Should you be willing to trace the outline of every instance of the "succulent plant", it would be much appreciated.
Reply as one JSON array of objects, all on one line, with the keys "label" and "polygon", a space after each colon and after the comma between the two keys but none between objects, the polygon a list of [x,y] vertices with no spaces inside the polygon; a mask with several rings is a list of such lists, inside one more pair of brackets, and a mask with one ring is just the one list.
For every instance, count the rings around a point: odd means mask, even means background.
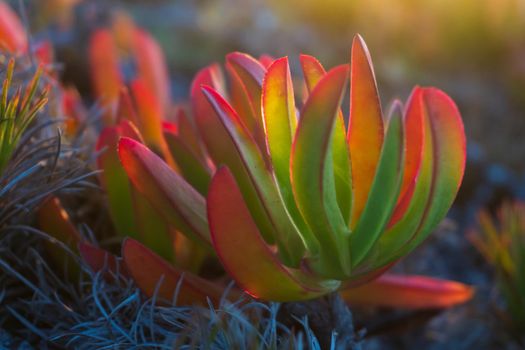
[{"label": "succulent plant", "polygon": [[[214,303],[229,314],[234,306],[224,302],[225,298],[237,299],[241,289],[259,299],[280,301],[306,300],[339,290],[347,303],[416,308],[447,307],[469,299],[473,290],[462,284],[419,276],[379,275],[420,243],[445,214],[456,194],[464,168],[464,135],[458,111],[444,92],[431,88],[415,88],[405,107],[397,100],[383,119],[369,54],[360,36],[354,39],[351,64],[339,66],[327,72],[314,57],[301,55],[305,92],[295,95],[287,58],[276,59],[265,54],[258,59],[238,52],[227,55],[228,89],[217,64],[199,71],[191,88],[191,111],[179,109],[173,118],[166,67],[158,44],[145,32],[135,27],[126,16],[116,16],[112,29],[96,31],[90,49],[96,97],[106,109],[97,147],[99,180],[108,197],[108,208],[120,240],[124,236],[121,259],[86,241],[92,236],[80,233],[55,194],[91,175],[75,175],[78,169],[65,157],[78,151],[67,144],[69,136],[75,143],[87,117],[78,92],[55,83],[52,48],[47,42],[39,48],[30,43],[15,14],[0,0],[0,53],[43,66],[26,88],[9,94],[13,65],[10,60],[0,98],[0,221],[0,230],[19,211],[31,212],[38,206],[38,227],[56,238],[45,241],[43,259],[30,241],[23,244],[39,258],[27,263],[42,266],[25,277],[2,258],[2,267],[37,294],[32,304],[24,300],[8,311],[30,330],[49,341],[39,326],[52,327],[56,335],[52,341],[74,337],[79,342],[88,332],[98,344],[114,344],[113,324],[126,343],[137,343],[134,334],[143,330],[130,308],[142,316],[147,308],[152,314],[147,337],[158,341],[167,335],[163,328],[153,329],[166,320],[165,308],[156,306],[156,301],[172,301],[182,305]],[[41,70],[54,86],[52,106],[66,117],[65,145],[59,137],[43,141],[37,131],[59,121],[48,119],[20,138],[46,101],[47,90],[36,86]],[[262,320],[275,341],[284,331],[273,316],[278,307],[261,305],[264,316],[242,302],[237,304],[246,314],[231,316],[244,325]],[[76,252],[96,271],[108,269],[115,273],[94,274],[93,284],[85,283],[84,266],[77,266]],[[131,292],[130,278],[155,302],[140,304],[141,295]],[[345,118],[341,104],[350,77],[350,115]],[[125,323],[134,318],[129,337],[114,316],[123,310]],[[51,311],[59,309],[67,313],[69,320],[57,327]],[[182,330],[195,324],[171,308]],[[89,319],[100,311],[104,314],[95,333]],[[108,304],[119,305],[108,314],[99,300],[99,294]],[[93,308],[86,295],[98,311],[85,317],[84,307]],[[73,323],[79,333],[62,334]],[[237,283],[227,294],[228,276]],[[9,259],[25,261],[10,250]],[[213,319],[224,325],[228,318],[218,317]],[[2,201],[14,193],[8,207]],[[29,226],[26,231],[45,236]],[[212,334],[219,329],[211,322]],[[71,296],[75,303],[63,304]],[[126,300],[114,303],[122,294]],[[248,333],[238,333],[243,341]]]},{"label": "succulent plant", "polygon": [[145,31],[135,26],[131,18],[122,12],[117,12],[114,17],[110,28],[96,30],[90,39],[89,52],[89,57],[91,68],[91,75],[96,97],[100,100],[101,105],[106,108],[104,120],[107,126],[115,123],[114,116],[109,110],[116,105],[123,85],[133,80],[141,80],[147,89],[147,93],[159,102],[155,106],[163,115],[170,104],[170,93],[169,78],[163,53],[157,42]]},{"label": "succulent plant", "polygon": [[[459,188],[465,166],[465,138],[461,118],[453,101],[439,89],[416,87],[404,107],[399,101],[394,101],[385,118],[383,116],[370,57],[363,40],[358,36],[353,40],[351,65],[341,65],[327,72],[314,57],[303,55],[301,61],[307,91],[302,108],[298,114],[287,57],[274,60],[267,69],[258,61],[245,54],[233,53],[227,57],[227,67],[233,79],[228,103],[217,65],[207,67],[196,76],[192,89],[192,107],[202,156],[184,152],[176,145],[172,145],[173,152],[193,156],[195,168],[177,172],[140,142],[124,137],[119,143],[120,159],[132,183],[178,231],[213,248],[226,271],[246,292],[260,299],[283,301],[307,299],[367,282],[376,277],[422,242],[446,214]],[[192,175],[208,168],[215,171],[206,191],[199,192],[191,186]],[[350,76],[350,112],[347,132],[341,106]]]},{"label": "succulent plant", "polygon": [[28,48],[27,37],[26,32],[19,18],[7,3],[3,1],[0,1],[0,51],[4,51],[12,53],[25,53]]}]

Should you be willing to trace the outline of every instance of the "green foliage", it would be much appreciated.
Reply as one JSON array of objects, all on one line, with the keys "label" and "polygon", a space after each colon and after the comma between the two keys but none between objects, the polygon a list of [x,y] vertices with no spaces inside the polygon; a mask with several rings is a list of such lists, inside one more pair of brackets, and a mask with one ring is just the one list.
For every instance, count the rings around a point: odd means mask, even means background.
[{"label": "green foliage", "polygon": [[39,91],[39,80],[42,72],[39,68],[32,79],[25,88],[19,86],[13,96],[9,91],[12,84],[15,63],[12,58],[8,64],[6,74],[0,95],[0,174],[3,172],[17,146],[22,135],[32,122],[39,111],[44,107],[47,102],[47,90]]},{"label": "green foliage", "polygon": [[487,212],[480,212],[479,217],[479,233],[470,235],[471,240],[479,251],[494,268],[498,284],[506,303],[506,307],[516,329],[523,334],[525,330],[525,274],[523,270],[525,266],[525,203],[504,203],[500,209],[496,222]]}]

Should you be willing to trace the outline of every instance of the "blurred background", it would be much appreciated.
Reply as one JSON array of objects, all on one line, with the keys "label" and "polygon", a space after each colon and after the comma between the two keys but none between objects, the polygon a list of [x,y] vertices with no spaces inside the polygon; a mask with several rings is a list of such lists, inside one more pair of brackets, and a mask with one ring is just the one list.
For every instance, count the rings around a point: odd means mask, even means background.
[{"label": "blurred background", "polygon": [[504,197],[525,197],[525,138],[525,127],[525,0],[401,0],[386,2],[382,0],[351,1],[339,0],[268,0],[135,0],[131,1],[41,0],[11,1],[15,8],[25,7],[26,19],[35,35],[51,40],[57,49],[57,60],[64,63],[62,74],[66,82],[77,86],[84,97],[90,94],[86,49],[90,33],[95,27],[109,23],[118,9],[127,11],[138,25],[148,30],[159,41],[167,56],[172,80],[174,99],[185,100],[192,77],[197,70],[214,61],[223,62],[225,54],[232,51],[243,51],[256,56],[265,53],[278,57],[287,54],[298,69],[298,53],[307,53],[317,57],[328,67],[348,61],[352,36],[359,32],[367,42],[374,64],[383,106],[394,98],[406,99],[413,85],[434,85],[446,91],[458,104],[464,119],[469,145],[469,164],[464,185],[457,203],[473,201],[482,205],[495,205]]}]

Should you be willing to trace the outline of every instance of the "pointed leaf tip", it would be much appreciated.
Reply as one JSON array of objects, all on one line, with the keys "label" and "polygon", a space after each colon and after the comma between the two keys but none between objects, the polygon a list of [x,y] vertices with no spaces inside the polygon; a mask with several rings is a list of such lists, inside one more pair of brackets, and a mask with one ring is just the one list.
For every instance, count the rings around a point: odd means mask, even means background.
[{"label": "pointed leaf tip", "polygon": [[411,275],[398,275],[386,274],[373,281],[355,288],[350,288],[340,292],[344,300],[351,305],[399,308],[416,310],[425,309],[438,309],[451,307],[460,304],[464,303],[471,299],[474,293],[474,289],[467,285],[457,282],[423,276]]},{"label": "pointed leaf tip", "polygon": [[199,241],[206,243],[210,242],[208,227],[206,220],[205,205],[204,198],[194,189],[178,174],[171,169],[163,160],[141,143],[129,138],[124,137],[119,140],[118,151],[121,162],[129,178],[137,190],[145,196],[152,205],[169,223],[182,232]]},{"label": "pointed leaf tip", "polygon": [[371,59],[368,49],[362,38],[358,35],[354,37],[351,51],[350,110],[348,133],[348,138],[351,160],[353,188],[353,199],[351,227],[355,227],[367,201],[369,192],[372,185],[381,151],[384,135],[384,130],[381,106]]}]

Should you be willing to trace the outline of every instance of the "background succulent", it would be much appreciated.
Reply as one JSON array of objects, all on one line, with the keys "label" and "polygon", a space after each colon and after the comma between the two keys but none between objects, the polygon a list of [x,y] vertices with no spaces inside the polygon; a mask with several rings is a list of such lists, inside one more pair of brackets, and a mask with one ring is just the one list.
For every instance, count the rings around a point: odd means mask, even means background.
[{"label": "background succulent", "polygon": [[518,341],[525,342],[522,336],[525,323],[525,279],[522,269],[525,264],[525,205],[520,202],[507,202],[500,207],[495,220],[487,211],[480,212],[478,218],[478,232],[470,231],[469,238],[493,269],[497,279],[499,289],[504,298],[506,311],[510,318],[506,322],[512,322]]}]

